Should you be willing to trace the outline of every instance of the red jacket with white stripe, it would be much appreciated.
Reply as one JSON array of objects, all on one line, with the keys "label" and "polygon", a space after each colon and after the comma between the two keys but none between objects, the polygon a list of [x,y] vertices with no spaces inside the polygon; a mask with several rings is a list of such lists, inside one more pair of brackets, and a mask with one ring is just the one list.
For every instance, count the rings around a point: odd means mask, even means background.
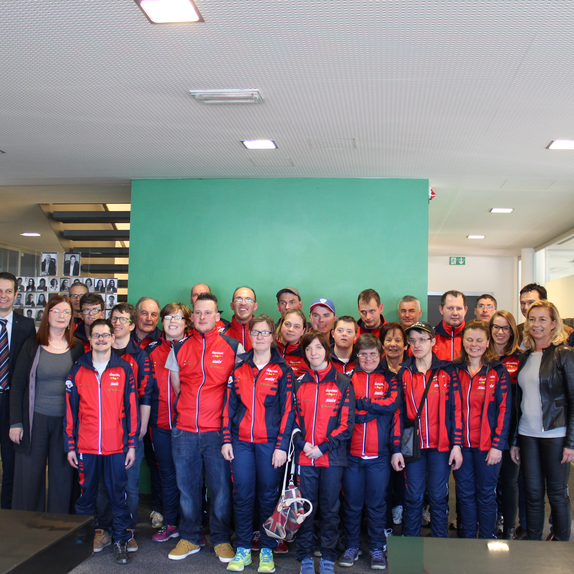
[{"label": "red jacket with white stripe", "polygon": [[286,362],[293,371],[296,379],[306,372],[310,370],[303,357],[303,353],[300,344],[295,345],[291,344],[285,345],[278,340],[276,340],[277,349]]},{"label": "red jacket with white stripe", "polygon": [[108,455],[126,452],[128,448],[135,448],[137,435],[139,431],[139,412],[135,379],[130,365],[113,353],[101,378],[93,366],[92,352],[81,356],[73,366],[66,382],[66,409],[64,421],[64,446],[66,452],[76,451],[80,453]]},{"label": "red jacket with white stripe", "polygon": [[253,443],[262,443],[275,442],[275,448],[288,452],[294,417],[292,394],[293,386],[293,372],[276,349],[272,349],[270,362],[260,370],[253,362],[253,350],[239,356],[242,362],[235,367],[227,387],[222,426],[224,443],[232,443],[232,436],[242,441]]},{"label": "red jacket with white stripe", "polygon": [[435,344],[433,348],[433,352],[439,360],[448,361],[453,361],[459,356],[461,347],[462,337],[462,333],[465,323],[463,320],[462,324],[455,328],[446,324],[443,320],[435,329],[436,333],[435,340]]},{"label": "red jacket with white stripe", "polygon": [[230,324],[220,331],[221,333],[231,337],[241,343],[243,347],[246,351],[251,349],[252,345],[251,340],[249,336],[249,327],[248,323],[242,324],[237,321],[234,315]]},{"label": "red jacket with white stripe", "polygon": [[356,363],[357,365],[356,356],[354,350],[352,351],[351,356],[348,362],[344,362],[338,358],[335,352],[335,348],[334,343],[331,347],[331,360],[334,367],[341,373],[349,377],[352,377],[353,371],[355,368]]},{"label": "red jacket with white stripe", "polygon": [[401,451],[400,435],[401,435],[399,406],[400,400],[399,384],[396,375],[380,365],[371,373],[367,373],[357,366],[351,379],[355,394],[355,423],[350,446],[350,454],[357,457],[387,456]]},{"label": "red jacket with white stripe", "polygon": [[369,333],[374,335],[379,338],[380,334],[380,331],[382,327],[386,322],[383,315],[380,313],[380,326],[373,329],[368,329],[365,325],[363,319],[361,318],[357,321],[358,327],[357,337],[362,334]]},{"label": "red jacket with white stripe", "polygon": [[151,405],[152,392],[155,385],[155,379],[152,362],[147,351],[139,347],[132,338],[130,339],[124,353],[121,358],[127,361],[131,366],[136,381],[139,403],[147,406]]},{"label": "red jacket with white stripe", "polygon": [[[353,430],[355,411],[355,397],[353,388],[349,379],[340,373],[329,363],[326,369],[319,371],[309,371],[296,381],[294,387],[294,398],[296,413],[296,424],[300,431],[293,436],[299,451],[298,464],[304,466],[330,467],[335,466],[347,466],[347,442],[350,438]],[[316,459],[311,459],[302,452],[306,441],[319,448],[324,455]]]}]

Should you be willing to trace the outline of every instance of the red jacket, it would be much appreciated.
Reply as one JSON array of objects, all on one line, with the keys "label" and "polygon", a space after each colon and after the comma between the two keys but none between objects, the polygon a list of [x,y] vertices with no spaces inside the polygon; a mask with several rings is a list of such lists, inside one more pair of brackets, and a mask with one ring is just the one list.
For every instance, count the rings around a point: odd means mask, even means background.
[{"label": "red jacket", "polygon": [[66,409],[64,423],[65,452],[76,451],[80,453],[108,455],[126,452],[128,448],[135,448],[137,435],[139,431],[139,416],[135,378],[129,364],[112,353],[108,365],[101,378],[93,367],[92,352],[81,356],[72,367],[66,383]]},{"label": "red jacket", "polygon": [[[415,357],[410,357],[402,363],[403,367],[399,373],[398,377],[403,386],[403,402],[401,408],[401,414],[402,420],[414,421],[427,384],[433,385],[429,391],[422,410],[419,424],[421,449],[436,448],[441,452],[449,451],[455,445],[462,446],[462,423],[461,396],[459,392],[454,393],[452,386],[452,371],[454,367],[446,361],[440,361],[434,354],[430,370],[424,375],[417,370]],[[429,379],[432,373],[432,381]]]},{"label": "red jacket", "polygon": [[140,340],[136,333],[135,328],[131,333],[131,337],[137,345],[142,349],[147,350],[148,346],[152,343],[158,340],[162,336],[162,332],[157,326],[152,332],[147,335],[144,339]]},{"label": "red jacket", "polygon": [[276,349],[272,349],[271,361],[260,370],[253,362],[253,350],[239,356],[243,361],[236,366],[227,387],[222,426],[224,443],[231,443],[232,436],[244,442],[257,443],[275,442],[275,448],[288,452],[294,416],[292,396],[293,373]]},{"label": "red jacket", "polygon": [[[293,391],[296,411],[296,424],[299,429],[294,438],[300,452],[298,461],[300,465],[321,467],[340,466],[347,466],[347,442],[350,438],[353,430],[355,409],[355,398],[354,391],[349,379],[329,364],[327,368],[321,371],[309,371],[295,382]],[[312,460],[302,452],[306,441],[316,446],[324,453],[320,458]]]},{"label": "red jacket", "polygon": [[454,392],[461,392],[462,402],[463,426],[463,446],[487,451],[491,448],[502,450],[508,448],[507,441],[510,424],[510,416],[511,410],[508,401],[508,392],[510,384],[508,370],[500,363],[495,363],[490,366],[483,366],[478,373],[471,377],[466,364],[457,363],[455,371]]},{"label": "red jacket", "polygon": [[446,361],[453,361],[459,356],[461,347],[462,337],[462,331],[464,328],[465,322],[463,321],[461,325],[455,328],[448,325],[443,321],[435,327],[436,335],[436,340],[433,348],[433,352],[439,360]]},{"label": "red jacket", "polygon": [[242,344],[242,345],[246,351],[252,349],[252,344],[249,335],[249,328],[248,323],[242,324],[236,321],[235,316],[233,316],[230,324],[220,331],[221,333],[233,338]]},{"label": "red jacket", "polygon": [[367,329],[362,318],[357,321],[358,327],[357,337],[365,333],[369,333],[374,335],[379,338],[380,334],[381,327],[386,323],[386,321],[381,313],[380,316],[381,322],[378,328],[372,329]]},{"label": "red jacket", "polygon": [[298,378],[306,372],[310,370],[303,357],[303,353],[300,344],[294,345],[292,344],[284,345],[278,340],[276,340],[277,349],[286,362],[293,371],[296,379]]},{"label": "red jacket", "polygon": [[176,414],[173,425],[179,429],[191,432],[206,432],[221,431],[223,403],[228,381],[236,362],[236,356],[239,345],[236,340],[219,334],[216,328],[204,334],[195,331],[185,340],[174,345],[173,351],[179,367],[180,392],[175,402]]},{"label": "red jacket", "polygon": [[350,446],[350,454],[357,457],[374,456],[382,456],[401,452],[400,434],[401,436],[399,407],[400,397],[399,385],[395,374],[379,365],[376,370],[369,374],[357,367],[354,372],[351,380],[355,393],[355,423]]},{"label": "red jacket", "polygon": [[136,382],[139,404],[148,406],[151,405],[152,392],[155,385],[155,378],[152,364],[148,352],[137,346],[134,340],[130,339],[124,353],[121,358],[127,361],[132,368]]},{"label": "red jacket", "polygon": [[356,361],[356,356],[354,350],[352,351],[351,356],[348,362],[346,363],[339,359],[335,353],[334,345],[331,345],[331,360],[334,367],[341,373],[349,377],[352,377],[353,371],[355,369]]}]

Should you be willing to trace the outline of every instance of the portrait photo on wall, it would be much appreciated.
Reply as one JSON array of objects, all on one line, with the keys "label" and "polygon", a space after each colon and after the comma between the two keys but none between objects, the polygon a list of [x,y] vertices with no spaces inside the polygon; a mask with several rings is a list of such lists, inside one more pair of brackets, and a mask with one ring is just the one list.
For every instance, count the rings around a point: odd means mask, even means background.
[{"label": "portrait photo on wall", "polygon": [[36,290],[36,281],[35,277],[27,277],[23,279],[25,279],[25,283],[26,289],[25,287],[26,292],[35,292]]},{"label": "portrait photo on wall", "polygon": [[117,280],[115,279],[108,279],[106,285],[106,293],[117,293]]},{"label": "portrait photo on wall", "polygon": [[47,279],[43,277],[37,277],[36,280],[36,291],[41,292],[47,292]]},{"label": "portrait photo on wall", "polygon": [[65,278],[61,278],[63,279],[60,279],[60,292],[64,292],[68,294],[70,286],[70,279]]},{"label": "portrait photo on wall", "polygon": [[84,283],[90,292],[94,292],[94,283],[92,278],[89,277],[84,280]]},{"label": "portrait photo on wall", "polygon": [[31,309],[26,309],[25,314],[26,317],[29,318],[33,319],[34,317],[34,311]]},{"label": "portrait photo on wall", "polygon": [[26,292],[25,299],[25,304],[24,302],[25,307],[35,307],[35,294],[31,292],[27,293]]},{"label": "portrait photo on wall", "polygon": [[80,274],[80,260],[81,258],[79,254],[75,254],[66,253],[64,256],[64,262],[63,277],[78,277]]},{"label": "portrait photo on wall", "polygon": [[23,307],[24,305],[24,299],[25,295],[24,294],[19,292],[19,293],[16,294],[14,306],[17,307]]},{"label": "portrait photo on wall", "polygon": [[43,318],[44,310],[41,309],[36,312],[36,322],[41,322],[42,318]]},{"label": "portrait photo on wall", "polygon": [[107,295],[106,298],[106,308],[110,309],[114,307],[117,303],[117,295]]},{"label": "portrait photo on wall", "polygon": [[53,252],[43,252],[42,254],[40,268],[40,275],[45,276],[57,276],[57,253]]},{"label": "portrait photo on wall", "polygon": [[53,278],[48,280],[48,292],[58,293],[59,289],[59,279],[57,278]]},{"label": "portrait photo on wall", "polygon": [[47,299],[46,298],[46,294],[42,293],[37,293],[36,296],[36,307],[42,308],[46,306]]},{"label": "portrait photo on wall", "polygon": [[94,288],[94,292],[99,293],[104,293],[105,291],[105,279],[99,278],[95,278],[93,279],[95,287]]},{"label": "portrait photo on wall", "polygon": [[17,283],[16,290],[19,292],[24,292],[25,290],[25,277],[17,277]]}]

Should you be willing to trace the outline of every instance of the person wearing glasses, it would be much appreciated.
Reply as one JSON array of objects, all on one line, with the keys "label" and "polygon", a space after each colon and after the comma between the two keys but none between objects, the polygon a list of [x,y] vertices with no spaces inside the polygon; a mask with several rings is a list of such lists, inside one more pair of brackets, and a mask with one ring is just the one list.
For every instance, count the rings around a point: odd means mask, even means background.
[{"label": "person wearing glasses", "polygon": [[[127,471],[127,481],[126,490],[127,502],[131,515],[129,529],[132,534],[127,546],[128,552],[134,552],[139,549],[135,538],[139,500],[139,478],[141,462],[144,456],[143,438],[146,433],[151,409],[152,390],[156,385],[151,361],[147,352],[139,347],[130,336],[135,327],[136,313],[134,306],[128,303],[120,303],[113,307],[110,321],[113,326],[114,339],[112,345],[112,352],[129,363],[135,378],[138,397],[140,420],[140,427],[139,434],[136,438],[136,457],[134,463]],[[96,522],[97,528],[95,532],[93,547],[96,553],[111,543],[112,521],[112,512],[105,484],[101,480],[98,495]]]},{"label": "person wearing glasses", "polygon": [[153,391],[149,424],[151,439],[156,456],[159,469],[162,497],[162,504],[161,513],[163,526],[151,537],[154,542],[164,542],[170,539],[179,537],[178,523],[179,511],[179,492],[177,486],[175,465],[172,454],[171,441],[171,434],[175,412],[174,404],[176,397],[171,384],[170,371],[164,366],[174,344],[184,340],[191,325],[191,311],[186,305],[176,302],[164,306],[160,313],[163,325],[162,336],[148,347],[156,381],[156,385]]},{"label": "person wearing glasses", "polygon": [[74,336],[83,342],[85,353],[91,350],[89,339],[90,326],[97,320],[104,318],[105,303],[101,295],[94,293],[85,293],[80,299],[79,303],[81,311],[82,321],[76,325]]},{"label": "person wearing glasses", "polygon": [[[49,300],[37,334],[26,341],[18,357],[11,385],[10,436],[16,451],[16,459],[13,509],[40,512],[70,513],[73,481],[73,473],[65,455],[63,437],[63,425],[65,406],[66,379],[73,365],[84,352],[83,345],[73,337],[72,321],[72,305],[67,297],[58,295]],[[46,468],[48,464],[48,492],[46,498]]]},{"label": "person wearing glasses", "polygon": [[400,452],[400,418],[398,410],[400,399],[399,385],[395,374],[383,367],[381,359],[382,345],[379,337],[371,333],[359,335],[355,348],[358,363],[350,379],[355,392],[355,423],[350,442],[348,465],[343,472],[344,514],[344,526],[347,542],[347,549],[338,561],[341,567],[351,567],[359,558],[361,542],[360,536],[363,508],[366,506],[368,546],[371,558],[371,569],[381,570],[387,568],[386,545],[386,498],[391,469],[391,456]]},{"label": "person wearing glasses", "polygon": [[[517,375],[521,352],[519,345],[519,336],[514,316],[507,311],[501,310],[494,313],[490,321],[490,350],[494,352],[506,367],[510,377],[507,405],[511,412],[511,420],[509,434],[509,439],[513,436],[516,424],[516,408],[515,404]],[[519,490],[519,477],[520,467],[513,462],[510,455],[510,443],[504,450],[499,476],[498,489],[500,493],[498,502],[500,515],[503,522],[503,539],[513,539],[516,535],[516,518],[519,507],[519,497],[524,495]],[[521,525],[525,524],[525,517],[521,509],[520,518]],[[522,526],[519,529],[518,537],[522,536],[526,529]],[[524,508],[523,498],[520,503],[520,509]]]},{"label": "person wearing glasses", "polygon": [[487,294],[483,294],[477,298],[475,305],[474,311],[476,319],[481,320],[488,324],[491,318],[497,310],[497,303],[496,299],[492,296]]},{"label": "person wearing glasses", "polygon": [[276,345],[280,353],[287,363],[292,369],[296,378],[308,371],[308,367],[303,357],[303,353],[300,345],[300,341],[302,337],[307,330],[307,321],[304,313],[299,309],[289,309],[284,312],[278,325]]},{"label": "person wearing glasses", "polygon": [[111,503],[115,562],[119,564],[126,564],[130,561],[127,546],[132,534],[129,530],[131,518],[126,500],[127,472],[136,459],[135,449],[139,427],[136,381],[129,363],[119,357],[111,350],[114,339],[112,323],[108,320],[98,319],[91,325],[90,336],[92,351],[82,356],[72,368],[66,382],[66,411],[64,423],[64,444],[69,464],[81,472],[81,495],[75,506],[77,515],[94,516],[99,484],[103,478]]},{"label": "person wearing glasses", "polygon": [[244,286],[239,288],[234,291],[230,307],[234,313],[230,325],[220,332],[235,339],[240,343],[246,351],[251,349],[251,340],[249,336],[249,329],[248,325],[258,307],[256,300],[256,295],[253,289]]},{"label": "person wearing glasses", "polygon": [[73,306],[74,322],[74,327],[83,320],[83,316],[81,312],[80,301],[81,297],[85,294],[89,293],[89,289],[88,286],[82,283],[78,283],[71,286],[69,292],[69,297],[71,301]]},{"label": "person wearing glasses", "polygon": [[223,436],[222,456],[231,463],[233,479],[233,499],[237,547],[234,559],[226,566],[229,571],[242,571],[246,565],[251,564],[251,543],[254,529],[253,508],[258,508],[259,512],[256,518],[255,529],[259,531],[260,554],[259,573],[270,573],[275,571],[273,551],[279,541],[268,536],[262,526],[272,513],[279,497],[279,488],[283,473],[283,466],[286,462],[294,416],[292,398],[293,372],[274,346],[275,325],[273,319],[266,314],[251,319],[248,325],[252,349],[239,357],[241,361],[235,368],[227,388],[222,422]]},{"label": "person wearing glasses", "polygon": [[[418,321],[406,329],[407,341],[413,354],[404,361],[398,377],[403,389],[401,412],[403,423],[414,422],[420,406],[419,441],[421,456],[419,460],[405,464],[402,453],[392,457],[392,466],[397,471],[405,469],[406,490],[402,532],[404,536],[420,536],[422,509],[426,490],[428,491],[431,516],[431,536],[448,538],[448,484],[451,467],[458,470],[462,463],[462,413],[459,393],[453,393],[451,388],[452,368],[450,361],[439,360],[432,350],[435,343],[435,331],[429,323]],[[429,390],[423,404],[424,392],[430,384]]]}]

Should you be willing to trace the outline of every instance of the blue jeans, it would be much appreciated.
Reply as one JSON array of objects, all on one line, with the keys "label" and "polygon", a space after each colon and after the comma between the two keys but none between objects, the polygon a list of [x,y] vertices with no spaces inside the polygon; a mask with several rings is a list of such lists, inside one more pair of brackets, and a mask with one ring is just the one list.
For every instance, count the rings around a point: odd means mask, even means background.
[{"label": "blue jeans", "polygon": [[165,525],[173,526],[177,525],[179,505],[179,493],[176,478],[176,470],[172,455],[171,440],[171,430],[154,427],[149,429],[154,452],[158,467],[162,494],[162,501],[161,512],[163,515]]},{"label": "blue jeans", "polygon": [[[127,477],[126,490],[126,501],[131,517],[130,523],[128,527],[131,530],[135,530],[138,520],[139,492],[139,484],[140,468],[144,455],[143,443],[140,442],[136,451],[136,459],[134,463],[126,472]],[[112,511],[103,475],[99,481],[97,500],[96,527],[104,530],[110,534],[112,530]]]},{"label": "blue jeans", "polygon": [[204,476],[204,470],[211,498],[210,513],[210,538],[213,545],[230,542],[232,531],[231,527],[232,509],[232,491],[230,473],[230,463],[225,460],[221,454],[222,438],[220,431],[194,433],[175,428],[172,431],[172,454],[176,469],[177,484],[180,495],[180,534],[183,539],[199,545],[202,538],[201,526],[202,510],[202,491]]}]

